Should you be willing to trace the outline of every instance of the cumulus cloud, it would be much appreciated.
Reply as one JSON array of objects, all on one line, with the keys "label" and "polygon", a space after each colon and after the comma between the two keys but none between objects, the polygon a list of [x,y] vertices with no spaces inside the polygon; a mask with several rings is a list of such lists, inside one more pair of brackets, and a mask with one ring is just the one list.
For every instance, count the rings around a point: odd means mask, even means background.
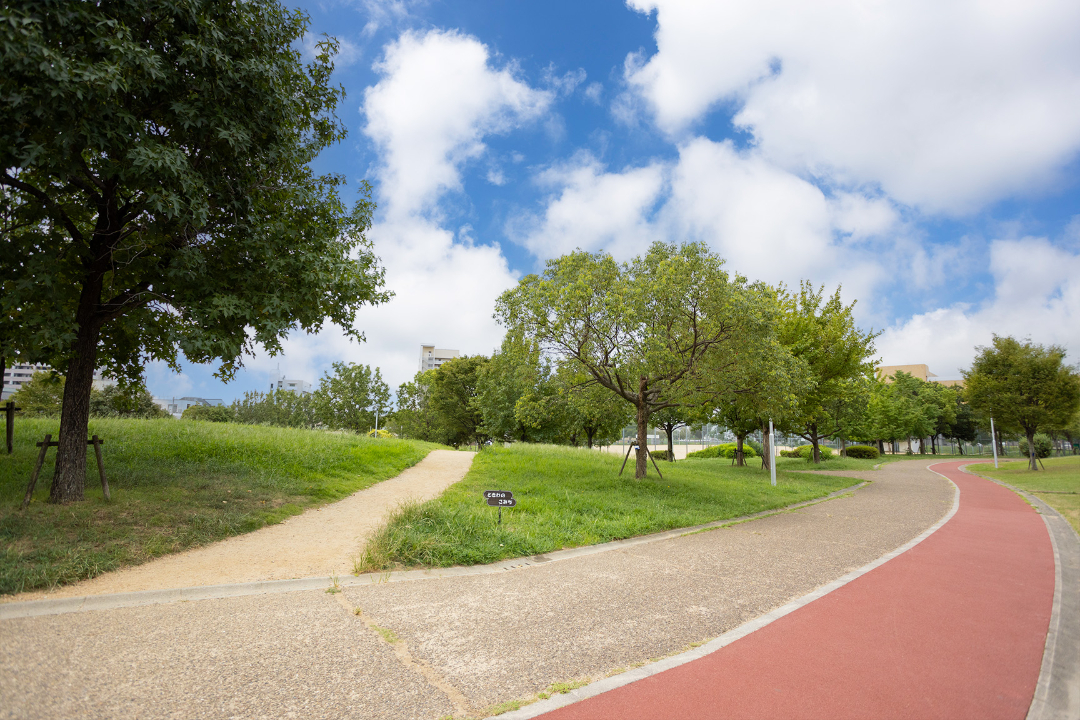
[{"label": "cumulus cloud", "polygon": [[782,0],[710,3],[687,0],[630,0],[629,5],[643,12],[657,11],[657,53],[643,62],[635,55],[628,59],[625,78],[650,105],[660,126],[678,136],[720,102],[738,108],[735,123],[750,130],[764,156],[788,169],[825,178],[841,185],[879,184],[893,199],[934,212],[966,212],[1006,195],[1024,192],[1047,181],[1080,150],[1080,4],[1055,0],[1008,3],[965,0],[944,4],[930,0],[885,4],[843,0],[824,4]]},{"label": "cumulus cloud", "polygon": [[368,120],[364,131],[380,150],[379,191],[387,215],[396,218],[430,210],[444,192],[461,189],[460,168],[464,163],[482,156],[487,148],[481,140],[487,134],[504,133],[543,114],[552,100],[550,92],[536,90],[517,78],[514,67],[491,68],[488,48],[473,37],[435,30],[422,35],[408,31],[386,48],[384,58],[375,66],[384,77],[374,86],[366,89],[363,109]]},{"label": "cumulus cloud", "polygon": [[995,286],[994,296],[980,305],[961,303],[914,316],[890,326],[876,343],[884,364],[926,363],[940,377],[959,377],[960,370],[969,367],[977,346],[990,344],[993,334],[1008,335],[1042,344],[1060,344],[1070,351],[1070,362],[1077,363],[1080,352],[1080,254],[1050,243],[1047,238],[1027,238],[1016,240],[999,240],[991,243],[989,263]]}]

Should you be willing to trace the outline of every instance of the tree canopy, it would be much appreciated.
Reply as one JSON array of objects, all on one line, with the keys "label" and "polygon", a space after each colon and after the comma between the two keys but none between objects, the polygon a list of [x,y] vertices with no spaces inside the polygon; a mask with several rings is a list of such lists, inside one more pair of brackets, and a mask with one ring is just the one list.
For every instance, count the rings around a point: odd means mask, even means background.
[{"label": "tree canopy", "polygon": [[994,419],[999,428],[1010,431],[1022,432],[1026,435],[1030,470],[1038,470],[1035,448],[1035,435],[1039,428],[1059,428],[1067,426],[1080,408],[1080,375],[1075,368],[1065,365],[1065,349],[1058,346],[1045,346],[994,335],[992,345],[977,348],[978,353],[970,369],[965,372],[965,397],[976,411]]},{"label": "tree canopy", "polygon": [[272,0],[214,4],[197,0],[138,0],[93,3],[58,0],[10,0],[0,7],[0,226],[5,251],[0,257],[0,354],[64,370],[67,377],[51,501],[80,500],[85,482],[86,430],[91,377],[99,365],[123,383],[137,383],[146,359],[159,359],[177,368],[180,351],[193,362],[220,361],[220,374],[227,379],[256,344],[278,352],[281,338],[292,330],[317,331],[327,319],[359,338],[352,321],[361,305],[384,301],[383,274],[365,237],[373,208],[366,183],[351,208],[339,196],[342,177],[315,175],[309,165],[322,149],[346,136],[334,111],[344,92],[330,83],[336,42],[325,38],[315,59],[304,65],[295,46],[307,29],[307,17]]}]

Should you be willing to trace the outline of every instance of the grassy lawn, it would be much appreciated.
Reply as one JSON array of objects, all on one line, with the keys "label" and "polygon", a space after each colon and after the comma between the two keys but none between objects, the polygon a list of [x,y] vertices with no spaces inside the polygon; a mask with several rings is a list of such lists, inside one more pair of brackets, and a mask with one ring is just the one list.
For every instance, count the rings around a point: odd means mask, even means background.
[{"label": "grassy lawn", "polygon": [[[397,567],[471,565],[597,543],[735,517],[818,497],[856,483],[851,479],[779,471],[777,487],[771,487],[768,473],[756,467],[733,468],[726,459],[695,459],[660,464],[665,479],[659,480],[651,466],[648,479],[634,481],[630,465],[620,479],[618,472],[621,458],[613,454],[557,447],[516,444],[508,448],[488,448],[477,456],[467,477],[433,501],[404,507],[369,543],[359,569],[365,571]],[[497,509],[484,505],[483,490],[512,490],[518,507],[504,510],[502,527],[496,525]],[[806,469],[806,463],[799,461],[798,469]]]},{"label": "grassy lawn", "polygon": [[396,474],[420,461],[434,445],[420,442],[365,438],[354,435],[268,427],[170,420],[91,420],[89,432],[104,437],[103,454],[113,502],[105,503],[91,447],[88,457],[87,501],[63,506],[47,504],[56,449],[51,449],[31,504],[23,513],[19,508],[38,453],[34,443],[58,431],[58,419],[16,419],[15,453],[6,456],[0,449],[0,595],[54,586],[92,577],[104,572],[260,528],[316,505],[339,499]]},{"label": "grassy lawn", "polygon": [[994,477],[1037,496],[1068,519],[1075,529],[1080,533],[1080,456],[1066,456],[1068,457],[1047,458],[1042,461],[1046,469],[1035,472],[1028,470],[1025,461],[1012,461],[1004,463],[998,469],[982,464],[976,469],[979,473]]}]

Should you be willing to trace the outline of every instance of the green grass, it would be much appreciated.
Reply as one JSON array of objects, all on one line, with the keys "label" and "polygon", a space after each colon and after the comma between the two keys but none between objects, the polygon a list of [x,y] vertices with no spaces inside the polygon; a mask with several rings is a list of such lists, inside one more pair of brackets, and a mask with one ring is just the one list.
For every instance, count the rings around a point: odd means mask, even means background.
[{"label": "green grass", "polygon": [[1075,529],[1080,533],[1080,456],[1065,456],[1067,457],[1047,458],[1042,461],[1046,469],[1037,471],[1027,469],[1026,461],[1011,461],[1003,463],[999,469],[983,464],[975,468],[978,472],[1001,480],[1009,484],[1034,494],[1068,519]]},{"label": "green grass", "polygon": [[15,453],[0,455],[0,595],[57,586],[276,523],[311,506],[336,500],[398,473],[421,460],[436,445],[389,439],[369,439],[349,434],[230,424],[170,420],[91,420],[89,432],[104,437],[103,456],[113,501],[105,503],[91,447],[88,460],[86,501],[61,506],[47,503],[56,449],[51,449],[28,510],[18,510],[37,456],[35,444],[47,433],[58,434],[57,419],[16,419]]},{"label": "green grass", "polygon": [[[665,479],[659,480],[651,466],[649,478],[634,481],[630,465],[622,477],[617,476],[621,458],[609,453],[544,446],[516,444],[508,448],[488,448],[477,456],[467,477],[430,502],[403,506],[368,544],[356,570],[367,571],[399,567],[472,565],[597,543],[735,517],[815,498],[854,484],[851,479],[779,471],[776,488],[770,485],[768,473],[755,467],[734,468],[725,459],[694,459],[660,464]],[[484,504],[482,490],[512,490],[518,507],[503,510],[503,525],[496,526],[497,510]]]}]

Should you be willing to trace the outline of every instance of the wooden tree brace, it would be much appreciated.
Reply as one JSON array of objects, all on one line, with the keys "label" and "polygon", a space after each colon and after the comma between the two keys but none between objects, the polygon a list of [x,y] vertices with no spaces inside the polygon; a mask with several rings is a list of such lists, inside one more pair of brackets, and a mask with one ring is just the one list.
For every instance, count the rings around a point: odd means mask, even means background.
[{"label": "wooden tree brace", "polygon": [[[52,441],[52,434],[46,434],[44,442],[36,442],[37,447],[41,448],[25,494],[21,509],[25,509],[29,504],[49,447],[55,447],[59,445],[59,441]],[[88,446],[92,444],[94,448],[105,501],[111,501],[111,497],[104,468],[101,446],[104,441],[95,434],[87,442]]]}]

